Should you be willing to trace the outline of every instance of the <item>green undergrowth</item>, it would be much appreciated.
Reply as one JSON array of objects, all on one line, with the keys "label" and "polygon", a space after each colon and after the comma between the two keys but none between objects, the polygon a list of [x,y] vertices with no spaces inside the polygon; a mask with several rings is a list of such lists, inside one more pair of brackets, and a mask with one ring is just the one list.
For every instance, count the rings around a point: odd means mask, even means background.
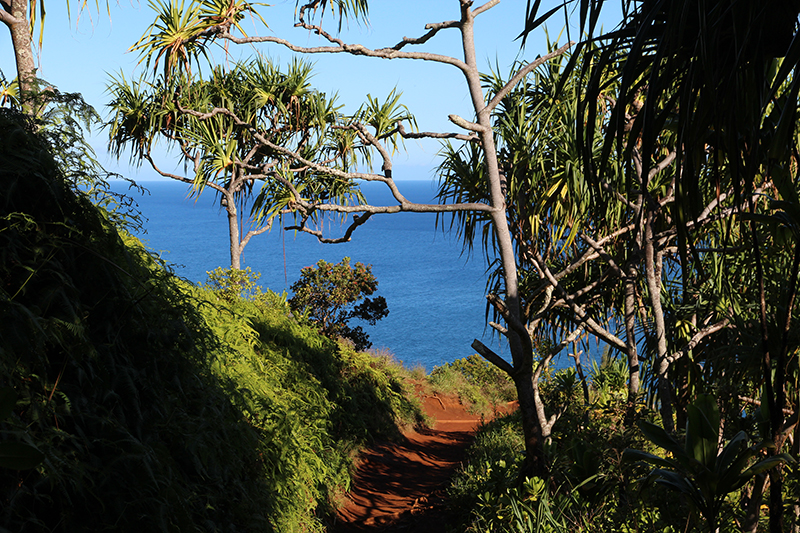
[{"label": "green undergrowth", "polygon": [[[231,296],[229,291],[214,291],[207,288],[194,288],[195,297],[204,304],[201,310],[211,329],[223,343],[221,354],[211,365],[215,373],[235,384],[238,393],[234,398],[247,419],[262,435],[259,449],[275,499],[282,503],[274,511],[283,530],[298,517],[329,516],[340,502],[349,486],[352,459],[360,448],[375,439],[391,439],[397,437],[403,427],[417,424],[421,419],[420,408],[408,391],[402,367],[354,350],[346,343],[333,341],[319,334],[312,327],[293,320],[284,296],[258,290],[246,297]],[[299,523],[299,531],[309,528],[309,523]]]},{"label": "green undergrowth", "polygon": [[[566,406],[545,449],[549,467],[548,479],[529,478],[522,475],[524,447],[520,413],[516,412],[485,424],[480,428],[461,468],[452,481],[449,492],[454,514],[462,520],[452,525],[451,531],[489,533],[574,532],[679,532],[685,528],[689,511],[682,500],[660,486],[640,484],[646,472],[639,467],[621,460],[625,448],[652,449],[633,424],[626,424],[627,402],[613,378],[619,370],[617,362],[612,360],[607,364],[594,368],[589,383],[590,402],[586,404],[574,369],[565,369],[548,376],[541,385],[543,398],[550,414],[560,406]],[[653,419],[654,414],[640,408],[635,417],[641,419]]]},{"label": "green undergrowth", "polygon": [[391,438],[402,425],[419,420],[419,408],[407,397],[400,369],[322,337],[289,317],[283,298],[270,293],[242,297],[239,291],[194,287],[176,278],[135,240],[118,230],[118,215],[97,207],[50,154],[54,146],[21,116],[3,111],[0,116],[0,386],[3,399],[12,398],[10,409],[0,416],[1,449],[37,449],[45,459],[24,470],[21,457],[2,456],[3,464],[18,468],[0,467],[0,531],[26,532],[81,531],[229,531],[268,532],[323,531],[341,491],[348,488],[352,453],[373,438]]},{"label": "green undergrowth", "polygon": [[513,382],[507,374],[478,355],[474,354],[433,368],[428,378],[428,382],[433,393],[437,393],[457,396],[462,403],[471,412],[488,416],[496,413],[501,406],[516,399],[516,392]]}]

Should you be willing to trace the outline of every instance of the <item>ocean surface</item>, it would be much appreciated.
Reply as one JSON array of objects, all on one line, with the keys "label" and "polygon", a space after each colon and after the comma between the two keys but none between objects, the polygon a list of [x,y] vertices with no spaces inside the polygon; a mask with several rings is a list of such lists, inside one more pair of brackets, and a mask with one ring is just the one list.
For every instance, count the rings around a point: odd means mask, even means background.
[{"label": "ocean surface", "polygon": [[[376,349],[386,349],[410,368],[421,366],[430,371],[433,367],[475,353],[469,345],[477,338],[508,359],[508,348],[486,325],[485,260],[478,247],[473,255],[462,254],[462,247],[456,236],[435,227],[435,214],[401,213],[392,215],[376,215],[354,232],[351,242],[339,244],[320,244],[314,236],[274,229],[251,240],[244,250],[243,265],[261,274],[260,285],[279,293],[287,291],[299,277],[301,268],[315,264],[320,258],[335,264],[348,255],[352,262],[370,264],[379,284],[375,295],[386,298],[389,315],[374,326],[362,324]],[[196,283],[206,282],[208,272],[219,266],[228,267],[230,262],[226,215],[210,188],[196,200],[189,196],[187,184],[165,180],[140,182],[147,192],[143,195],[120,181],[113,184],[114,190],[128,193],[139,205],[145,233],[139,235],[146,245],[171,265],[176,274]],[[430,181],[398,181],[401,192],[412,201],[434,203],[435,185]],[[384,187],[369,183],[364,192],[371,203],[391,206],[391,196]]]}]

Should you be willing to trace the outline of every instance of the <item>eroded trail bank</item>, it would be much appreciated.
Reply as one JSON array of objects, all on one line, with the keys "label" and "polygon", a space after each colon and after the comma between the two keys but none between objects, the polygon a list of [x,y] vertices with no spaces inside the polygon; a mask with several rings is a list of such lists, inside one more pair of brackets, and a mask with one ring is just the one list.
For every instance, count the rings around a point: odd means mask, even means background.
[{"label": "eroded trail bank", "polygon": [[367,531],[393,532],[398,531],[412,531],[420,533],[443,533],[450,519],[445,504],[446,490],[449,480],[460,464],[481,420],[480,416],[469,414],[457,400],[452,398],[424,397],[423,402],[425,413],[435,421],[431,429],[419,429],[406,433],[401,441],[379,443],[362,454],[347,505],[340,510],[335,528],[336,533]]}]

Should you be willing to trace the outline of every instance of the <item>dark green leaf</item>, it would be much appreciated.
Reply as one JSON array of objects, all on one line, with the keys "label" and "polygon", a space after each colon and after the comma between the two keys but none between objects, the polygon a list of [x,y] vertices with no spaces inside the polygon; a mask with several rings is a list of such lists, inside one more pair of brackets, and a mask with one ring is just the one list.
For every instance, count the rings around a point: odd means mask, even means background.
[{"label": "dark green leaf", "polygon": [[0,421],[5,420],[11,416],[17,400],[17,395],[13,388],[7,387],[0,388]]},{"label": "dark green leaf", "polygon": [[10,468],[17,470],[29,469],[34,467],[41,463],[44,459],[44,455],[34,447],[20,442],[0,442],[0,467]]}]

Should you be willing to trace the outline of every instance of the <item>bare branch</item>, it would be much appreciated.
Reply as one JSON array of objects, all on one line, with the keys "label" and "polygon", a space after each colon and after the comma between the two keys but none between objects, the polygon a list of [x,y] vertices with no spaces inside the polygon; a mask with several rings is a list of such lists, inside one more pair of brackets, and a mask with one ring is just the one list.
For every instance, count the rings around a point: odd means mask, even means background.
[{"label": "bare branch", "polygon": [[496,323],[492,321],[491,320],[488,324],[499,333],[504,336],[508,334],[508,329],[499,324]]},{"label": "bare branch", "polygon": [[577,304],[574,300],[560,284],[555,278],[550,270],[541,258],[537,250],[533,249],[533,253],[537,264],[537,268],[544,274],[546,278],[553,287],[561,293],[564,299],[574,313],[579,319],[581,323],[585,324],[588,330],[609,344],[623,351],[627,350],[626,344],[616,336],[598,324],[594,319],[587,315],[583,307]]},{"label": "bare branch", "polygon": [[[0,22],[1,22],[10,27],[14,25],[22,23],[22,21],[16,17],[4,10],[0,9]],[[11,6],[7,1],[3,0],[3,4]]]},{"label": "bare branch", "polygon": [[371,49],[359,44],[347,44],[331,36],[319,27],[298,22],[297,26],[302,27],[324,38],[333,44],[332,46],[306,47],[298,46],[285,39],[271,36],[238,37],[233,35],[226,29],[219,32],[218,36],[236,44],[272,43],[281,45],[295,52],[306,54],[331,53],[344,53],[352,55],[388,59],[412,59],[436,62],[451,65],[463,71],[467,70],[468,66],[462,61],[452,57],[438,54],[423,52],[406,52],[393,48]]},{"label": "bare branch", "polygon": [[354,220],[347,229],[344,235],[338,238],[325,238],[320,230],[313,230],[305,226],[305,221],[299,226],[294,226],[286,227],[285,230],[292,230],[301,231],[316,236],[321,243],[330,244],[349,242],[355,229],[367,221],[373,214],[368,212],[360,216],[353,216]]},{"label": "bare branch", "polygon": [[[739,400],[757,407],[761,407],[762,403],[760,400],[740,395],[737,395]],[[788,408],[783,408],[783,414],[790,417],[796,413]]]},{"label": "bare branch", "polygon": [[473,16],[477,16],[500,3],[500,0],[491,0],[486,3],[473,10]]},{"label": "bare branch", "polygon": [[499,356],[486,346],[479,340],[475,339],[471,346],[478,353],[487,360],[511,376],[515,376],[516,372],[513,366]]},{"label": "bare branch", "polygon": [[729,325],[729,319],[726,318],[697,332],[685,346],[680,350],[664,358],[664,360],[668,366],[687,354],[697,346],[704,338],[725,328]]},{"label": "bare branch", "polygon": [[565,347],[579,337],[583,330],[583,326],[580,326],[573,331],[555,347],[540,361],[535,370],[533,376],[533,384],[535,403],[537,415],[542,429],[542,434],[543,438],[548,438],[552,431],[553,426],[566,410],[566,405],[561,405],[552,416],[548,418],[544,410],[544,403],[541,399],[538,385],[541,374],[555,356]]},{"label": "bare branch", "polygon": [[470,122],[459,116],[454,114],[449,114],[448,118],[451,122],[464,129],[471,131],[478,132],[476,133],[486,132],[488,128],[476,123]]},{"label": "bare branch", "polygon": [[404,37],[402,41],[391,48],[379,49],[380,50],[400,50],[407,45],[420,45],[425,43],[443,29],[458,28],[462,24],[458,21],[445,21],[447,22],[435,23],[430,23],[425,25],[425,29],[430,31],[418,38],[412,38]]},{"label": "bare branch", "polygon": [[273,224],[273,219],[270,219],[266,224],[260,228],[253,230],[248,231],[242,240],[239,246],[241,252],[252,237],[259,235],[271,229]]},{"label": "bare branch", "polygon": [[551,59],[562,54],[575,43],[571,41],[560,48],[556,50],[538,58],[521,69],[502,87],[492,99],[479,113],[490,113],[515,86],[529,73]]},{"label": "bare branch", "polygon": [[495,294],[489,294],[485,297],[495,308],[509,325],[513,329],[520,335],[526,338],[529,338],[529,334],[527,329],[525,326],[516,316],[512,315],[505,303],[500,297]]},{"label": "bare branch", "polygon": [[459,133],[448,133],[426,132],[406,132],[403,123],[398,123],[397,127],[393,130],[380,137],[383,138],[388,137],[397,132],[405,139],[419,139],[424,138],[447,139],[455,139],[470,142],[479,142],[479,137],[474,134],[467,135]]},{"label": "bare branch", "polygon": [[[196,184],[194,180],[187,177],[169,173],[161,170],[155,163],[149,152],[142,156],[149,162],[151,166],[159,175],[178,181],[193,185]],[[213,182],[207,182],[203,185],[209,187],[224,195],[226,191],[223,187]]]},{"label": "bare branch", "polygon": [[677,153],[673,148],[665,158],[649,171],[649,179],[653,178],[659,173],[667,168],[675,160]]},{"label": "bare branch", "polygon": [[598,252],[603,259],[605,259],[613,271],[622,279],[627,279],[626,275],[620,268],[608,252],[605,251],[605,248],[589,236],[584,233],[579,233],[580,237],[592,248]]}]

